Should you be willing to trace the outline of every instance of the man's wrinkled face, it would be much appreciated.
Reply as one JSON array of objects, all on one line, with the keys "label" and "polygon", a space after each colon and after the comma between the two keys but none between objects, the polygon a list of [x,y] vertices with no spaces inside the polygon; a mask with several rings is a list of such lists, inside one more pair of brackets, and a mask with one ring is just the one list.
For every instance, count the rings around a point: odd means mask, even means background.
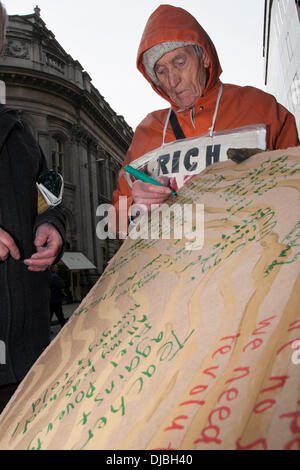
[{"label": "man's wrinkled face", "polygon": [[158,79],[163,90],[178,107],[186,109],[192,107],[195,103],[198,97],[202,96],[204,89],[206,85],[207,75],[206,71],[209,66],[209,60],[205,54],[200,57],[197,56],[193,46],[184,46],[176,49],[163,55],[155,64],[155,72]]}]

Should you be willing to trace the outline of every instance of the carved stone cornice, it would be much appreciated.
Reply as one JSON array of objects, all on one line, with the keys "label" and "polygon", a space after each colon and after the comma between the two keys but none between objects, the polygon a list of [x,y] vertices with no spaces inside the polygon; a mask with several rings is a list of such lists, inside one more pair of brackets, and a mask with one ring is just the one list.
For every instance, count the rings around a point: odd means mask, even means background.
[{"label": "carved stone cornice", "polygon": [[78,95],[78,91],[74,85],[64,80],[61,80],[57,77],[40,72],[36,72],[25,69],[11,67],[7,68],[1,67],[0,74],[1,79],[8,85],[16,85],[34,88],[46,92],[50,92],[68,98],[76,99]]},{"label": "carved stone cornice", "polygon": [[96,100],[93,95],[85,90],[82,90],[72,83],[67,81],[62,78],[48,74],[39,71],[35,71],[18,67],[1,67],[0,72],[0,80],[2,80],[8,85],[16,85],[24,87],[28,87],[49,93],[55,94],[65,99],[70,100],[76,109],[80,109],[88,114],[97,124],[101,123],[103,131],[118,142],[120,146],[125,152],[130,144],[132,135],[128,130],[128,125],[126,129],[126,137],[123,132],[124,127],[115,118],[116,122],[113,119],[114,115],[109,112],[111,110],[107,107],[103,107]]},{"label": "carved stone cornice", "polygon": [[80,124],[76,123],[78,124],[74,124],[71,128],[71,140],[73,143],[76,142],[81,144],[85,146],[85,147],[89,147],[91,151],[95,154],[96,154],[100,151],[101,147],[100,141],[92,135],[85,127]]},{"label": "carved stone cornice", "polygon": [[7,28],[7,46],[5,52],[5,60],[0,60],[1,67],[0,74],[1,79],[8,85],[14,85],[26,87],[53,94],[71,102],[75,109],[75,114],[86,113],[102,131],[120,147],[121,152],[125,153],[131,142],[133,134],[132,130],[123,117],[116,114],[91,82],[91,78],[78,61],[73,59],[60,45],[52,32],[46,26],[40,15],[40,9],[36,7],[33,14],[25,15],[10,15]]},{"label": "carved stone cornice", "polygon": [[85,145],[83,146],[87,146],[89,141],[91,137],[89,132],[81,125],[80,124],[76,124],[72,126],[71,131],[71,142],[75,142]]}]

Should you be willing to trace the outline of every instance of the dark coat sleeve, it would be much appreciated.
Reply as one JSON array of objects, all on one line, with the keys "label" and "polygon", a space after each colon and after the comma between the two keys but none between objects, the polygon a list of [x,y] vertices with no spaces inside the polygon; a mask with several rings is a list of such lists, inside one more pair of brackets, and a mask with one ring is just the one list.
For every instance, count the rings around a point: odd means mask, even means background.
[{"label": "dark coat sleeve", "polygon": [[[35,217],[33,227],[34,235],[39,226],[45,223],[50,223],[56,228],[60,235],[63,243],[62,248],[57,258],[56,257],[55,263],[59,261],[63,254],[66,240],[65,233],[65,217],[62,210],[61,205],[53,208],[50,208]],[[40,173],[48,168],[45,155],[43,151],[38,144],[39,160],[38,170],[36,176],[36,181]],[[26,124],[22,123],[24,130],[24,139],[26,143],[27,141],[34,138],[31,133],[31,132]]]}]

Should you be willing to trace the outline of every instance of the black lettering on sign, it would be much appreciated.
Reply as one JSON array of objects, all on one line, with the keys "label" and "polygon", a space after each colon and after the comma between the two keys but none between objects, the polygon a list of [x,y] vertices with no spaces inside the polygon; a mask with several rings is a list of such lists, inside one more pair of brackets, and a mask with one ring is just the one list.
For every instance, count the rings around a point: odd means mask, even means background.
[{"label": "black lettering on sign", "polygon": [[[219,161],[220,155],[221,145],[219,144],[212,146],[207,146],[206,153],[206,166],[212,165],[211,164]],[[213,163],[212,161],[213,159]]]},{"label": "black lettering on sign", "polygon": [[158,157],[158,175],[163,174],[169,174],[169,172],[166,166],[170,159],[170,154],[166,154]]},{"label": "black lettering on sign", "polygon": [[191,157],[195,157],[198,156],[199,152],[199,149],[197,148],[193,148],[189,150],[188,150],[184,158],[184,165],[187,171],[192,171],[196,170],[198,163],[199,162],[195,162],[191,163]]},{"label": "black lettering on sign", "polygon": [[181,151],[175,151],[173,156],[172,163],[172,173],[179,173],[179,164]]}]

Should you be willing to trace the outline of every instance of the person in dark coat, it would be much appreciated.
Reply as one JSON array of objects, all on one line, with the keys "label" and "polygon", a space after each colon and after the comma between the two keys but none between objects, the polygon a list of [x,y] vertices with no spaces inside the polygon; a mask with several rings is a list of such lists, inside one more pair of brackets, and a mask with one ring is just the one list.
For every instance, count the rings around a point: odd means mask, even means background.
[{"label": "person in dark coat", "polygon": [[[19,119],[17,111],[0,104],[0,304],[0,338],[4,360],[0,361],[0,411],[1,411],[19,383],[50,341],[49,308],[49,266],[55,263],[63,253],[65,233],[65,220],[60,208],[49,208],[38,216],[37,207],[37,193],[36,182],[39,175],[46,167],[45,156],[26,125]],[[6,12],[0,1],[0,54],[3,49],[5,34]]]},{"label": "person in dark coat", "polygon": [[53,265],[51,268],[50,292],[50,322],[54,314],[55,314],[62,328],[66,322],[63,311],[62,302],[64,298],[65,281],[58,275],[58,269],[57,265]]}]

